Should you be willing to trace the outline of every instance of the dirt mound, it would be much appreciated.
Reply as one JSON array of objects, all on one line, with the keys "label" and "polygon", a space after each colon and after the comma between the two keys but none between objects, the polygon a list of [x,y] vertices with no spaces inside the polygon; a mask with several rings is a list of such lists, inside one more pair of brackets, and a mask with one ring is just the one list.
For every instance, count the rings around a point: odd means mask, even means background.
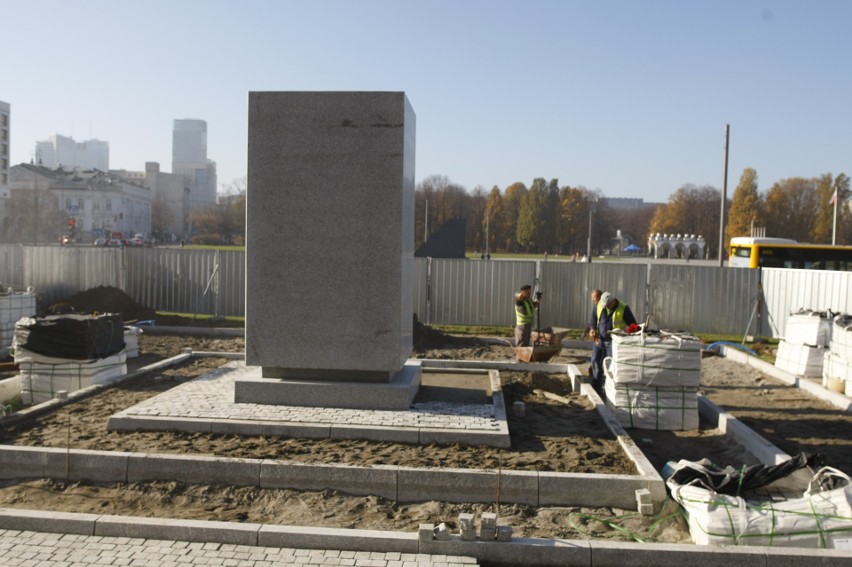
[{"label": "dirt mound", "polygon": [[109,286],[100,286],[83,291],[62,300],[47,308],[48,313],[77,313],[81,314],[100,313],[121,313],[125,323],[153,319],[156,315],[156,310],[140,305],[122,290]]}]

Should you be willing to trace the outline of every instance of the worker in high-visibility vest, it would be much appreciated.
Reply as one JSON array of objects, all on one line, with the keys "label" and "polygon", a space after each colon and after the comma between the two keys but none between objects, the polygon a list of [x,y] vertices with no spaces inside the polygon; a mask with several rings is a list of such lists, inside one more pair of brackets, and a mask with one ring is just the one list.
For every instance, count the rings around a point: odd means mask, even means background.
[{"label": "worker in high-visibility vest", "polygon": [[523,285],[518,292],[514,295],[515,303],[516,324],[515,329],[515,342],[516,346],[530,346],[531,340],[532,325],[534,320],[534,313],[539,304],[538,299],[533,300],[531,297],[531,285]]},{"label": "worker in high-visibility vest", "polygon": [[603,346],[597,334],[598,320],[599,311],[598,304],[603,293],[600,289],[594,289],[591,293],[591,299],[593,307],[587,330],[589,336],[593,342],[592,354],[590,360],[590,374],[593,385],[598,386],[603,382],[603,374],[602,363],[604,356]]},{"label": "worker in high-visibility vest", "polygon": [[597,333],[601,343],[604,357],[612,357],[612,339],[610,332],[614,329],[624,329],[631,325],[637,324],[635,317],[627,304],[618,300],[618,298],[608,292],[604,292],[598,304],[598,329]]}]

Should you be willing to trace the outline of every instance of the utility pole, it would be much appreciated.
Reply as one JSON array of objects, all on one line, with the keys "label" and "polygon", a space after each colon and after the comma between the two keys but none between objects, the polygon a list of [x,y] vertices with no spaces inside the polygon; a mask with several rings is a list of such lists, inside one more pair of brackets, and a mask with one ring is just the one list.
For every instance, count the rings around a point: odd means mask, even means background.
[{"label": "utility pole", "polygon": [[723,188],[721,196],[720,219],[719,248],[719,265],[721,268],[724,264],[724,252],[725,248],[724,244],[726,199],[727,189],[728,165],[729,141],[730,125],[726,123],[725,134],[724,159]]}]

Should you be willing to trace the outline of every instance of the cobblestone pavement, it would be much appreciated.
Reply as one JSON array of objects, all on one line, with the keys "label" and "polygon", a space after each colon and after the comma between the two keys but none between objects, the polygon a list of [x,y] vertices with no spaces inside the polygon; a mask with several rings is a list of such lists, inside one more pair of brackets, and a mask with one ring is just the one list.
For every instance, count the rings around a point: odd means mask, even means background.
[{"label": "cobblestone pavement", "polygon": [[500,422],[494,418],[494,404],[468,404],[437,402],[416,403],[407,411],[398,411],[282,406],[234,402],[234,381],[240,373],[247,372],[243,362],[233,362],[204,376],[176,387],[116,414],[114,417],[242,420],[260,422],[330,424],[340,425],[353,424],[370,427],[417,428],[428,428],[496,432],[500,431]]},{"label": "cobblestone pavement", "polygon": [[245,567],[316,566],[411,567],[467,567],[478,564],[474,558],[456,556],[374,552],[256,547],[252,546],[178,541],[149,540],[121,537],[106,537],[10,530],[0,530],[0,565],[7,567],[83,567],[96,566],[181,567],[200,566]]}]

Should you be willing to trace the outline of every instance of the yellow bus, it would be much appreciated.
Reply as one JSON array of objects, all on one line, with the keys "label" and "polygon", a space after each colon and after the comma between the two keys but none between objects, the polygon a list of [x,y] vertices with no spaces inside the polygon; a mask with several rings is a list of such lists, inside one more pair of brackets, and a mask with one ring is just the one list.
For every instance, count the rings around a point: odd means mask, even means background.
[{"label": "yellow bus", "polygon": [[838,246],[800,243],[794,240],[775,238],[736,237],[731,239],[729,259],[729,266],[746,268],[769,267],[822,270],[852,271],[852,246]]}]

